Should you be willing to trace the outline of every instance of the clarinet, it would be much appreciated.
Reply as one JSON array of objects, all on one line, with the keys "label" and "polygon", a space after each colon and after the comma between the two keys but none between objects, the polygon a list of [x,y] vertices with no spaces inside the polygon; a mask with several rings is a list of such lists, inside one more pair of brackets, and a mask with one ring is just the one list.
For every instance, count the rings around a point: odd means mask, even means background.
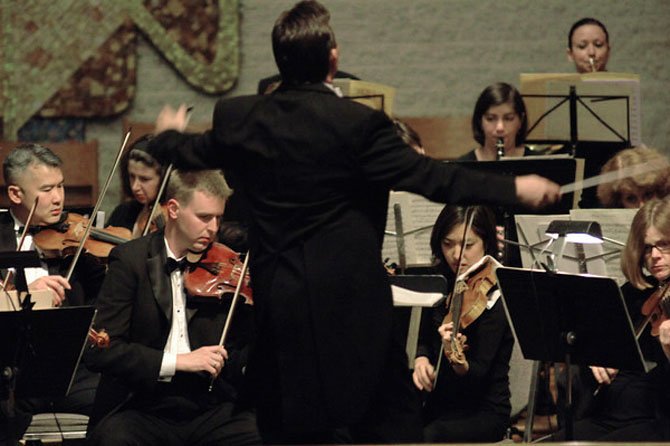
[{"label": "clarinet", "polygon": [[498,138],[495,145],[497,152],[497,160],[500,160],[504,155],[504,142],[503,138]]}]

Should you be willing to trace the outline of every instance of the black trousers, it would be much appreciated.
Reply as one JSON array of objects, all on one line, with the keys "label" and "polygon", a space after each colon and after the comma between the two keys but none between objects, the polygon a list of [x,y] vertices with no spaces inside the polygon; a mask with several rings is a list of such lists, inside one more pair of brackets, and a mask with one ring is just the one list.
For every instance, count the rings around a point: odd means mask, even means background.
[{"label": "black trousers", "polygon": [[331,444],[354,443],[381,444],[421,443],[423,438],[419,396],[412,382],[404,346],[400,339],[395,334],[386,364],[380,376],[380,383],[370,406],[361,420],[350,426],[309,432],[274,431],[260,431],[265,444]]},{"label": "black trousers", "polygon": [[185,446],[225,445],[236,446],[256,445],[262,443],[257,431],[254,413],[246,411],[234,413],[234,404],[227,401],[196,416],[174,419],[138,409],[127,409],[113,414],[105,418],[99,423],[91,434],[88,444],[101,446],[142,445]]}]

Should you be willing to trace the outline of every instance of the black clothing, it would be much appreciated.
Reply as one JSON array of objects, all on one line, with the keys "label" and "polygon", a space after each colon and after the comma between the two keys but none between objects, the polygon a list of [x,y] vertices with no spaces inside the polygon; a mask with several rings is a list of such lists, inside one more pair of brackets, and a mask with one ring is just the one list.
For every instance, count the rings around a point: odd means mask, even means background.
[{"label": "black clothing", "polygon": [[[469,371],[463,376],[457,375],[445,357],[442,361],[434,390],[428,394],[424,410],[424,440],[431,443],[454,442],[492,442],[501,440],[508,426],[511,408],[508,371],[514,340],[505,315],[503,304],[499,298],[490,310],[486,310],[471,324],[460,332],[467,336],[468,349],[466,355],[469,365]],[[431,310],[422,322],[416,357],[425,356],[435,367],[440,351],[441,339],[437,331],[447,312],[446,306],[439,306]]]},{"label": "black clothing", "polygon": [[[658,339],[651,336],[650,327],[646,327],[639,339],[640,346],[645,360],[656,362],[657,366],[648,373],[620,370],[610,385],[601,386],[597,396],[592,401],[589,415],[584,419],[576,421],[574,425],[574,440],[583,441],[653,441],[665,436],[664,440],[670,440],[668,429],[660,429],[670,417],[670,363],[664,353]],[[627,283],[622,286],[622,291],[634,328],[642,319],[641,312],[642,304],[656,289],[639,290]],[[586,390],[590,396],[598,386],[588,367],[583,367],[580,373],[582,380],[589,385]],[[562,440],[565,432],[561,431],[552,436],[552,440]],[[652,278],[648,278],[649,283],[656,283]]]},{"label": "black clothing", "polygon": [[[209,426],[212,436],[201,439],[211,441],[222,436],[229,426],[235,431],[228,434],[241,444],[260,443],[251,414],[243,414],[241,419],[218,417],[223,413],[232,414],[232,407],[223,403],[236,403],[245,360],[245,349],[252,335],[251,308],[241,303],[236,310],[234,321],[225,346],[229,356],[222,371],[215,381],[213,391],[208,393],[210,378],[202,374],[177,372],[169,383],[158,380],[163,357],[163,352],[171,329],[173,300],[170,276],[165,267],[167,260],[163,230],[144,237],[130,241],[115,248],[109,256],[109,268],[97,304],[99,325],[105,327],[110,337],[110,348],[89,350],[86,359],[92,369],[103,372],[89,426],[92,444],[120,444],[121,438],[140,438],[145,435],[157,434],[148,444],[157,444],[159,440],[187,435],[179,444],[193,444],[200,439],[194,431],[198,424],[214,416]],[[194,350],[207,345],[217,345],[227,316],[230,301],[214,304],[194,305],[187,301],[185,309],[190,348]],[[135,432],[132,426],[149,418],[155,428]]]},{"label": "black clothing", "polygon": [[297,87],[283,86],[270,95],[239,97],[218,101],[214,112],[213,130],[197,136],[168,131],[158,135],[150,142],[152,154],[161,161],[173,161],[177,168],[204,168],[223,167],[234,190],[244,195],[252,214],[249,241],[256,321],[260,336],[249,361],[248,374],[257,397],[259,427],[266,432],[312,432],[361,424],[383,401],[380,394],[395,401],[386,407],[400,406],[394,426],[402,435],[385,441],[419,441],[413,419],[418,420],[418,406],[395,391],[412,387],[401,344],[392,338],[392,298],[387,275],[380,258],[390,189],[412,191],[438,201],[457,203],[490,202],[515,203],[514,178],[478,174],[419,155],[399,138],[391,120],[383,113],[338,96],[323,83]]},{"label": "black clothing", "polygon": [[[476,154],[476,149],[472,149],[472,150],[457,158],[457,161],[477,161]],[[534,156],[535,154],[529,147],[525,146],[524,147],[524,152],[523,157],[530,156]]]},{"label": "black clothing", "polygon": [[127,228],[132,232],[138,217],[144,206],[144,205],[135,200],[131,200],[119,204],[115,207],[106,223],[106,226],[110,226]]},{"label": "black clothing", "polygon": [[[280,74],[276,74],[262,79],[258,82],[257,93],[260,95],[265,94],[269,86],[275,83],[281,82],[282,78]],[[352,74],[338,70],[333,78],[345,78],[357,80],[361,80],[358,77]]]},{"label": "black clothing", "polygon": [[[16,403],[16,408],[20,423],[18,435],[21,436],[30,423],[33,414],[44,412],[61,412],[91,415],[95,393],[99,382],[99,374],[90,371],[84,364],[80,362],[72,386],[68,395],[54,400],[43,398],[17,398]],[[99,259],[84,253],[80,257],[70,280],[71,290],[66,290],[66,299],[62,306],[72,306],[93,305],[105,275],[105,266]],[[2,212],[0,216],[0,251],[15,251],[17,247],[16,234],[14,227],[14,220],[9,212]],[[60,275],[64,276],[69,268],[72,257],[54,259],[47,262],[49,275]],[[0,445],[5,433],[5,414],[0,414]],[[2,270],[3,278],[7,272]]]}]

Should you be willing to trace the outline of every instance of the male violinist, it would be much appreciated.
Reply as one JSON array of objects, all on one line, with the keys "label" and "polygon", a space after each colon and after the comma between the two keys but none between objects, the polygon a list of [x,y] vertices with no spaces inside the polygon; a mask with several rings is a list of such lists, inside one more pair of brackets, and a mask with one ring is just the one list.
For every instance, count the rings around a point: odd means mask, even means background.
[{"label": "male violinist", "polygon": [[[110,253],[108,271],[97,302],[99,324],[107,329],[110,337],[109,349],[89,350],[87,362],[102,375],[89,428],[90,443],[94,445],[161,444],[179,445],[220,444],[242,445],[259,443],[254,414],[237,409],[238,389],[245,361],[245,348],[252,333],[250,306],[242,304],[236,307],[225,346],[218,345],[231,300],[208,302],[189,298],[184,289],[184,261],[188,252],[201,252],[214,242],[230,189],[219,171],[208,170],[198,172],[173,171],[166,190],[167,221],[164,229],[117,247]],[[212,391],[207,391],[213,379]]]},{"label": "male violinist", "polygon": [[[35,199],[39,198],[30,226],[29,231],[22,245],[22,250],[34,250],[33,234],[42,228],[59,223],[64,216],[64,181],[61,159],[48,148],[34,143],[26,143],[16,147],[6,157],[3,164],[3,173],[10,203],[9,212],[0,214],[0,250],[7,251],[16,250],[23,228],[26,223]],[[62,276],[69,267],[71,258],[45,259],[42,268],[26,268],[26,279],[30,291],[52,290],[54,307],[62,305],[66,302],[70,305],[82,305],[92,303],[96,296],[104,275],[104,265],[89,256],[83,256],[75,269],[73,279],[69,282]]]},{"label": "male violinist", "polygon": [[[48,148],[37,144],[26,143],[16,147],[8,154],[3,163],[3,173],[10,205],[8,212],[0,213],[0,251],[12,251],[16,249],[35,199],[39,198],[29,229],[21,250],[35,250],[32,234],[46,227],[59,223],[64,216],[64,182],[61,159]],[[62,276],[70,266],[71,258],[43,259],[42,267],[24,269],[29,291],[48,290],[52,292],[54,306],[92,304],[104,277],[105,265],[91,256],[81,255],[70,282]],[[70,412],[89,415],[100,375],[90,372],[82,363],[77,372],[68,396],[55,401],[39,398],[21,399],[16,402],[19,436],[30,423],[31,414],[48,411]],[[0,427],[0,444],[5,430]],[[8,271],[3,271],[3,279]]]}]

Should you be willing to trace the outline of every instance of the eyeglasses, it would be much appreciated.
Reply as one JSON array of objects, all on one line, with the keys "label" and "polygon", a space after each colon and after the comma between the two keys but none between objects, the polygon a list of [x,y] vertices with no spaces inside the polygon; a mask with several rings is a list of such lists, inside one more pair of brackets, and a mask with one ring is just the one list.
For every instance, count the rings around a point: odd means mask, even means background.
[{"label": "eyeglasses", "polygon": [[670,240],[661,240],[653,244],[644,244],[644,254],[649,256],[652,252],[653,248],[656,248],[660,253],[665,254],[670,253]]}]

